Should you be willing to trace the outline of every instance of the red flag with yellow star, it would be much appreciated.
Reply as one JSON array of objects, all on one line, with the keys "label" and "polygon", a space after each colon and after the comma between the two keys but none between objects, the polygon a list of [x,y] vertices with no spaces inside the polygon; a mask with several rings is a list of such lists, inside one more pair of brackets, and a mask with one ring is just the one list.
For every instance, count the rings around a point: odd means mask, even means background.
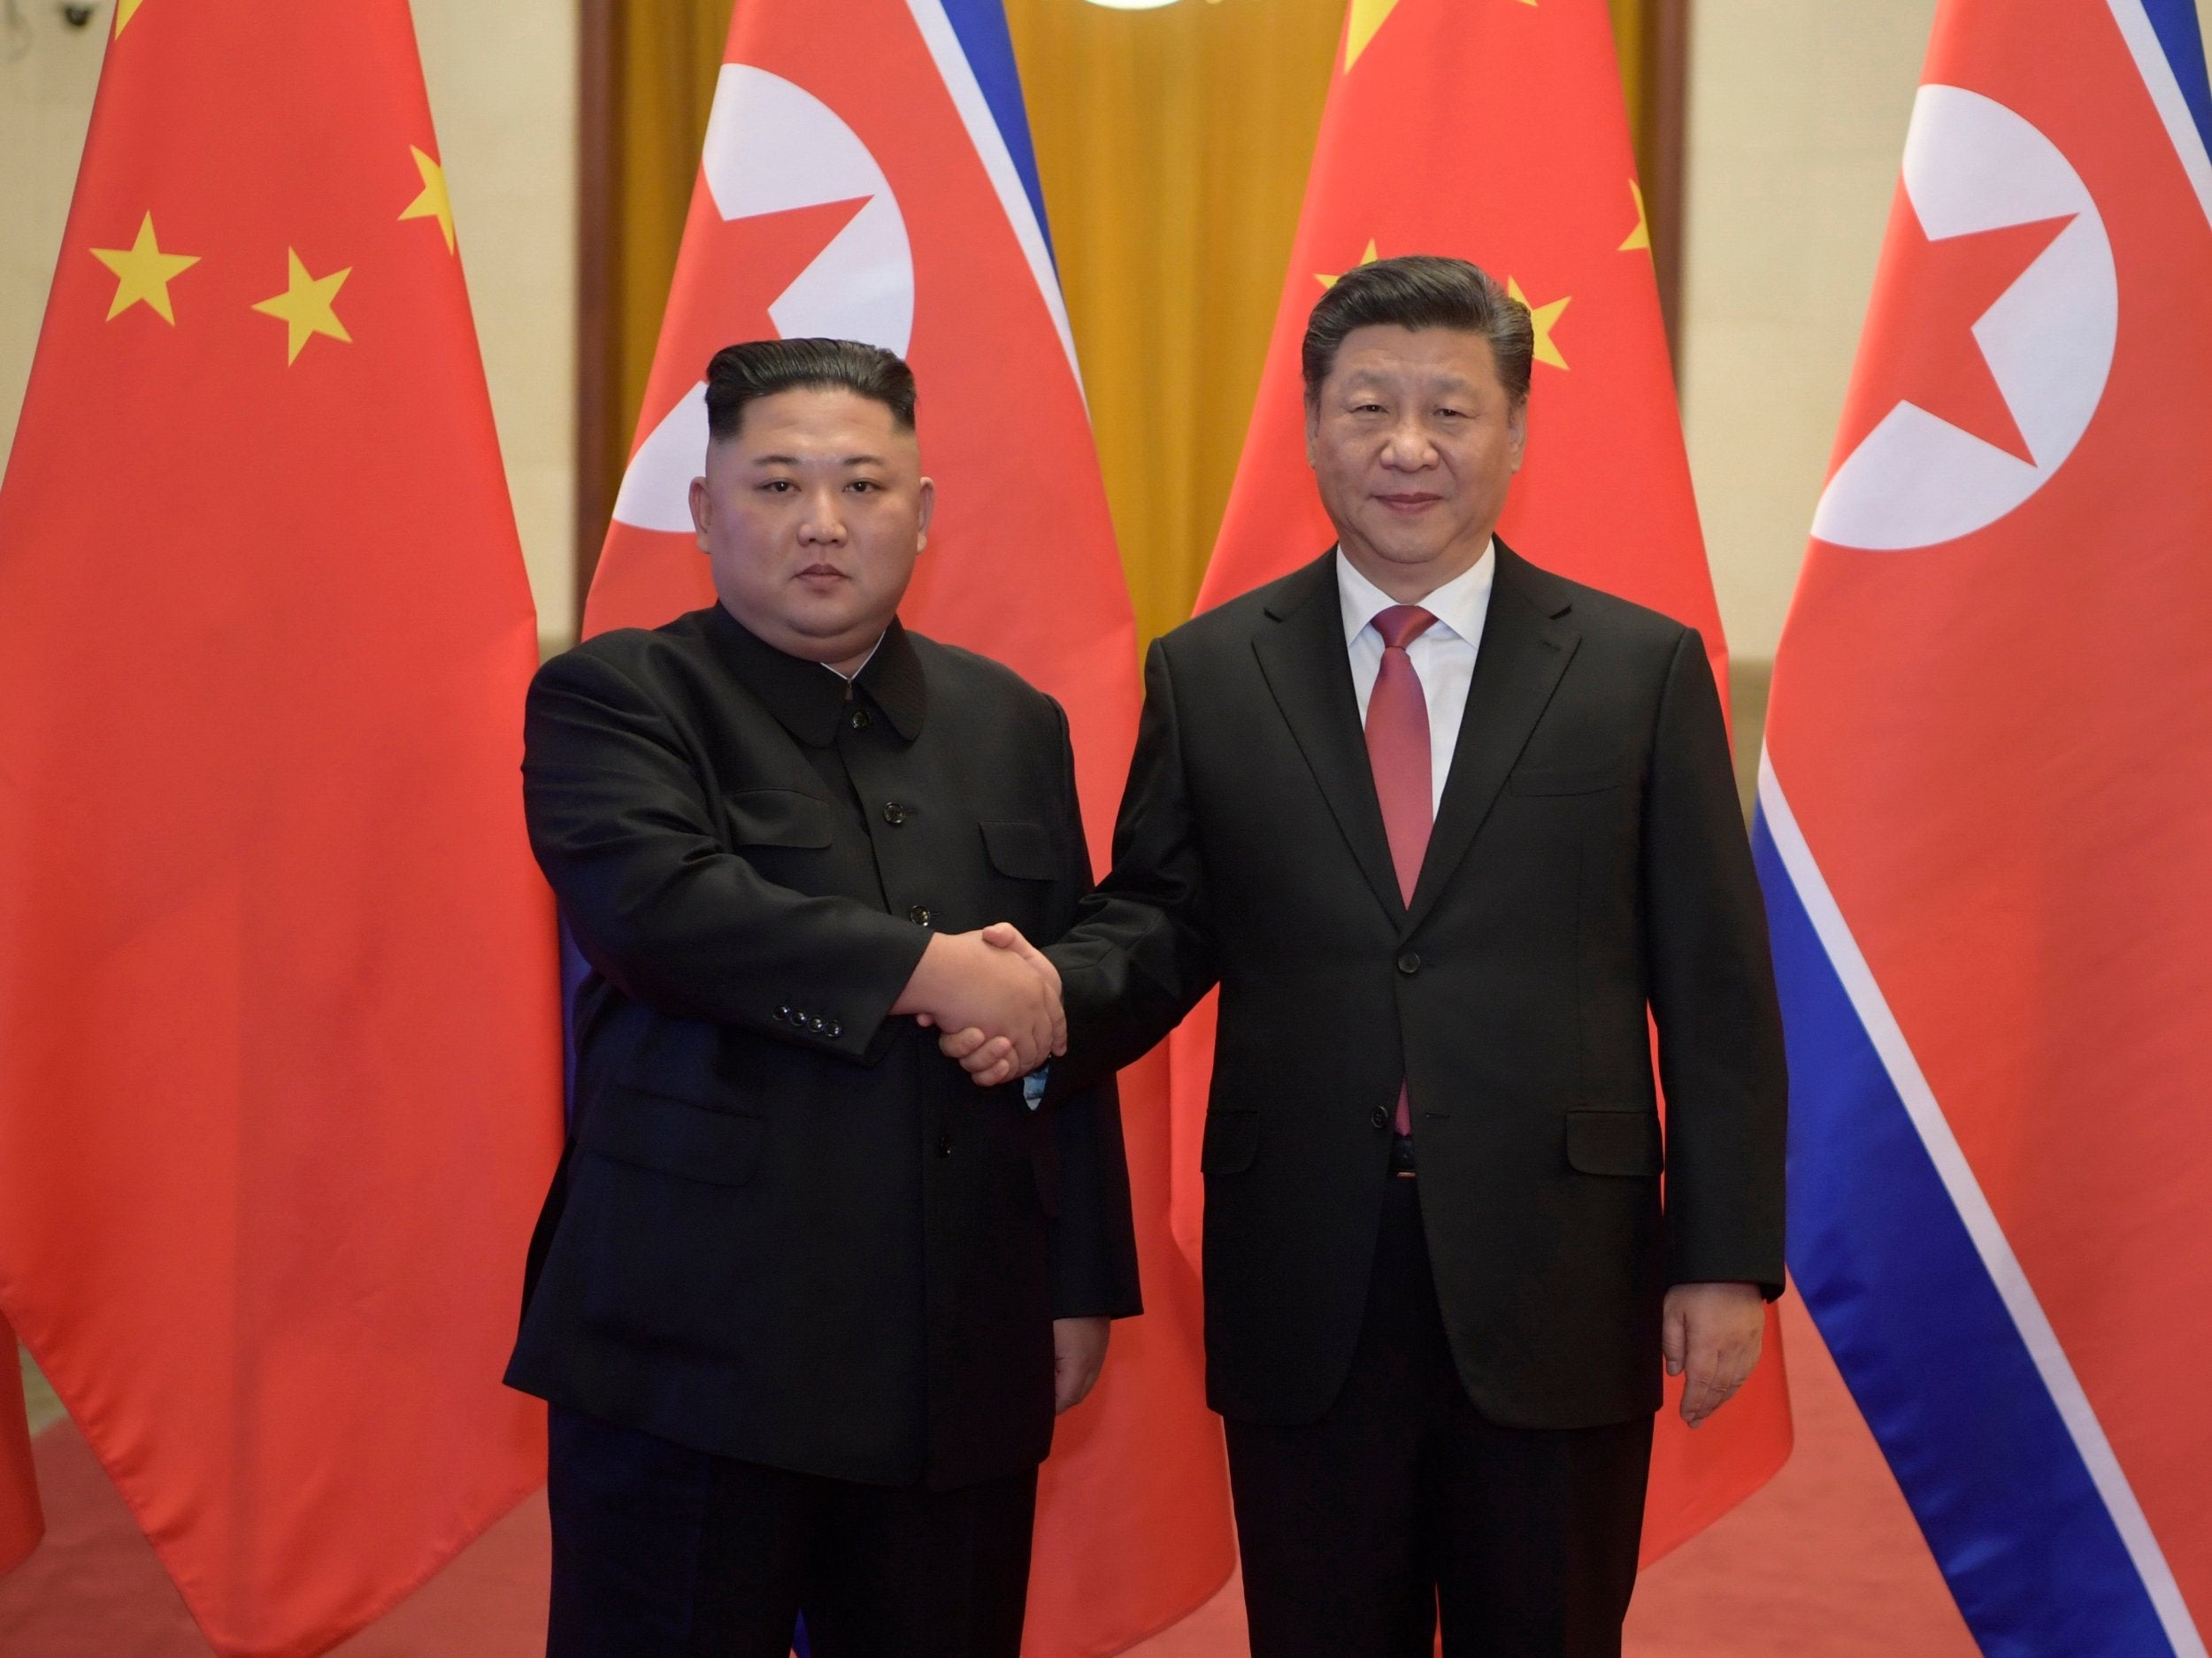
[{"label": "red flag with yellow star", "polygon": [[522,696],[536,660],[535,631],[405,0],[307,7],[242,0],[121,0],[0,510],[0,1306],[32,1349],[220,1654],[321,1653],[411,1591],[541,1478],[541,1408],[499,1386],[530,1226],[559,1146],[561,1078],[553,910],[527,852],[518,780]]},{"label": "red flag with yellow star", "polygon": [[[1334,540],[1305,461],[1299,348],[1310,308],[1336,272],[1377,257],[1423,252],[1468,257],[1493,273],[1532,310],[1536,336],[1527,455],[1500,528],[1502,537],[1540,565],[1657,609],[1700,629],[1724,687],[1726,654],[1692,489],[1605,0],[1351,0],[1255,414],[1199,606],[1215,604],[1307,563]],[[1790,1426],[1777,1324],[1769,1314],[1767,1359],[1731,1405],[1693,1438],[1671,1409],[1660,1416],[1645,1535],[1645,1559],[1655,1559],[1759,1486],[1788,1455]],[[1176,1037],[1177,1229],[1194,1243],[1200,1200],[1196,1155],[1213,1040],[1210,1002]]]}]

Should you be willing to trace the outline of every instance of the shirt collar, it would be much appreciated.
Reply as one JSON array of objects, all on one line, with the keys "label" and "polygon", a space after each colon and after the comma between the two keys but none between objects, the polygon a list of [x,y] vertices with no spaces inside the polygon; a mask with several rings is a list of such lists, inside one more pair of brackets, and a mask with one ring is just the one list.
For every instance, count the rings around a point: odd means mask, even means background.
[{"label": "shirt collar", "polygon": [[[1479,640],[1496,569],[1496,543],[1494,536],[1477,562],[1465,572],[1415,602],[1435,616],[1439,624],[1470,643]],[[1343,555],[1340,547],[1336,549],[1335,564],[1345,636],[1348,646],[1370,625],[1379,612],[1399,603],[1371,581]]]},{"label": "shirt collar", "polygon": [[725,660],[740,680],[795,737],[818,748],[831,745],[849,700],[864,698],[883,714],[905,741],[918,737],[926,714],[927,696],[922,664],[910,637],[895,617],[862,667],[849,680],[824,664],[789,656],[762,641],[718,603],[707,609],[707,628]]}]

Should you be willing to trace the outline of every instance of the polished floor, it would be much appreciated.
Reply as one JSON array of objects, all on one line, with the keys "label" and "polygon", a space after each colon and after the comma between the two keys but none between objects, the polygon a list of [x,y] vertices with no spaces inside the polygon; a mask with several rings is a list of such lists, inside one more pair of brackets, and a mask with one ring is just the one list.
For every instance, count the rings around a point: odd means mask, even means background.
[{"label": "polished floor", "polygon": [[[1791,1462],[1764,1490],[1643,1576],[1630,1618],[1628,1653],[1645,1658],[1970,1658],[1975,1651],[1890,1476],[1813,1328],[1793,1298],[1784,1306],[1798,1446]],[[27,1565],[0,1581],[0,1651],[12,1658],[208,1658],[209,1650],[83,1441],[65,1419],[49,1421],[35,1447],[50,1533]],[[532,1658],[542,1650],[546,1531],[542,1498],[524,1503],[415,1596],[338,1651],[342,1658]],[[1176,1627],[1134,1649],[1145,1658],[1243,1658],[1246,1649],[1239,1589],[1235,1583]]]}]

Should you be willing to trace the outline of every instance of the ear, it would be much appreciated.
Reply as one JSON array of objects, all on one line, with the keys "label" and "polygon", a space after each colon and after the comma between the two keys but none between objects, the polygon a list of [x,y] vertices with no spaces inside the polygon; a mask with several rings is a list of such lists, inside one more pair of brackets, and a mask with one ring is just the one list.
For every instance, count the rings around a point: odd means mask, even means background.
[{"label": "ear", "polygon": [[1508,415],[1508,427],[1512,471],[1517,473],[1523,464],[1527,435],[1528,398],[1525,395],[1513,403]]},{"label": "ear", "polygon": [[710,551],[709,533],[711,513],[711,499],[705,478],[698,475],[690,481],[688,495],[689,508],[695,524],[696,546],[703,551]]},{"label": "ear", "polygon": [[1310,467],[1316,467],[1320,413],[1317,404],[1309,400],[1305,406],[1305,420],[1304,425],[1306,457]]},{"label": "ear", "polygon": [[927,533],[933,516],[935,488],[933,480],[925,476],[919,480],[918,487],[918,551],[927,546]]}]

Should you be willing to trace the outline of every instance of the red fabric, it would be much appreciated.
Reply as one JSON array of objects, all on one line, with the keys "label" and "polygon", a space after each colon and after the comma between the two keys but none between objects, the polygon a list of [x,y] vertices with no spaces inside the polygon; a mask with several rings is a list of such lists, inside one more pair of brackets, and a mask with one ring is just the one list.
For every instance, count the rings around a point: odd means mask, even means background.
[{"label": "red fabric", "polygon": [[[1025,210],[998,192],[913,11],[899,0],[738,1],[703,162],[624,487],[587,605],[586,631],[656,624],[714,600],[706,562],[685,525],[680,491],[704,453],[704,423],[683,428],[709,356],[723,343],[789,331],[854,336],[901,350],[916,369],[923,464],[939,486],[937,514],[902,617],[922,633],[995,656],[1059,700],[1070,718],[1090,844],[1102,861],[1133,739],[1140,697],[1134,627],[1083,402],[1053,316],[1057,288],[1023,255],[1013,218]],[[1103,1378],[1090,1401],[1062,1418],[1043,1478],[1025,1649],[1057,1657],[1117,1652],[1203,1604],[1233,1570],[1233,1547],[1219,1424],[1203,1407],[1202,1339],[1196,1275],[1168,1229],[1171,1151],[1164,1059],[1155,1055],[1123,1074],[1122,1098],[1147,1313],[1117,1324]]]},{"label": "red fabric", "polygon": [[[37,1546],[44,1531],[44,1521],[33,1462],[27,1417],[19,1369],[0,1370],[0,1575],[22,1562]],[[0,1367],[13,1356],[14,1333],[4,1318],[0,1318]]]},{"label": "red fabric", "polygon": [[1404,901],[1410,905],[1433,825],[1433,798],[1431,734],[1424,687],[1405,648],[1436,619],[1417,605],[1395,605],[1379,613],[1372,623],[1386,644],[1371,693],[1364,728],[1366,746],[1394,865]]},{"label": "red fabric", "polygon": [[[1253,421],[1199,605],[1214,605],[1311,559],[1333,539],[1305,460],[1298,349],[1307,318],[1328,280],[1373,254],[1439,253],[1469,257],[1524,293],[1540,321],[1527,455],[1499,530],[1503,538],[1539,564],[1647,604],[1698,627],[1724,693],[1726,655],[1693,498],[1605,0],[1547,0],[1540,6],[1442,0],[1361,0],[1350,7]],[[1645,1559],[1656,1558],[1760,1485],[1786,1458],[1791,1435],[1778,1323],[1769,1316],[1767,1356],[1744,1390],[1694,1439],[1671,1408],[1660,1416],[1645,1534]],[[1210,1002],[1176,1037],[1176,1232],[1187,1245],[1196,1238],[1201,1199],[1195,1154],[1212,1048]]]},{"label": "red fabric", "polygon": [[536,634],[457,258],[423,195],[437,154],[405,0],[307,8],[234,0],[155,1],[118,12],[0,513],[0,1300],[117,1485],[217,1651],[274,1657],[322,1652],[421,1582],[541,1478],[541,1408],[500,1386],[530,1224],[558,1148],[560,1063],[553,913],[524,839],[516,766]]}]

